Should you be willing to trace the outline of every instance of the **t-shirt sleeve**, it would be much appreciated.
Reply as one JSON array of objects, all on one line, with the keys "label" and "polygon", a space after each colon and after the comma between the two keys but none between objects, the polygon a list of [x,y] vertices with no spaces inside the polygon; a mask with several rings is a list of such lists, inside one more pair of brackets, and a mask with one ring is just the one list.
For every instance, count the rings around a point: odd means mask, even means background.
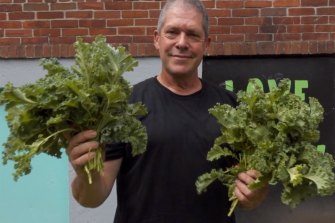
[{"label": "t-shirt sleeve", "polygon": [[125,154],[125,151],[128,145],[127,143],[109,143],[105,145],[105,161],[113,160],[123,158]]}]

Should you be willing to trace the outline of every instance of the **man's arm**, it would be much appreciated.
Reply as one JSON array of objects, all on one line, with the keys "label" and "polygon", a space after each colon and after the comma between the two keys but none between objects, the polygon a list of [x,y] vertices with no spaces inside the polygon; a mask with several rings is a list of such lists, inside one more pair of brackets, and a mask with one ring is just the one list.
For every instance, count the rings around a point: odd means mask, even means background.
[{"label": "man's arm", "polygon": [[122,158],[105,162],[104,163],[103,174],[96,172],[91,172],[92,178],[92,184],[89,184],[87,174],[84,169],[84,167],[87,162],[95,157],[95,150],[99,147],[99,143],[95,141],[90,141],[95,138],[96,132],[88,130],[80,133],[76,135],[71,139],[67,149],[69,160],[76,174],[71,186],[72,190],[73,197],[83,206],[88,207],[96,207],[102,204],[108,197],[111,192],[122,162]]}]

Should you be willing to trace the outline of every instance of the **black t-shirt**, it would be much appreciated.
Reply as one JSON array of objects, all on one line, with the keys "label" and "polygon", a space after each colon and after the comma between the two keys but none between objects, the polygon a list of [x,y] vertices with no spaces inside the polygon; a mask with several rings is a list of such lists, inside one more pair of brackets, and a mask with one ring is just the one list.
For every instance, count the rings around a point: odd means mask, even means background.
[{"label": "black t-shirt", "polygon": [[230,164],[224,160],[210,162],[206,160],[207,153],[214,141],[220,134],[220,127],[213,116],[209,114],[208,109],[219,103],[236,104],[234,97],[222,88],[202,80],[202,89],[192,95],[182,96],[174,94],[159,83],[155,77],[146,80],[134,86],[130,102],[143,102],[148,110],[148,114],[140,119],[147,129],[148,137],[148,145],[147,150],[143,155],[132,157],[130,148],[126,149],[119,174],[117,178],[117,197],[118,203],[114,223],[234,223],[234,218],[228,218],[227,214],[230,206],[227,195],[227,189],[218,182],[213,183],[204,194],[198,195],[196,191],[195,182],[200,175],[214,168],[221,168]]}]

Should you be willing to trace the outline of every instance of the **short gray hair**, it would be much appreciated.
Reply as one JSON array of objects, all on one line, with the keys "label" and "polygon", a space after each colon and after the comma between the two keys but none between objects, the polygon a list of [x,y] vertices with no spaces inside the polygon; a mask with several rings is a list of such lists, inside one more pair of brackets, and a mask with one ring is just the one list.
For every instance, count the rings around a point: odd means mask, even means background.
[{"label": "short gray hair", "polygon": [[209,34],[209,21],[208,14],[205,7],[204,6],[201,1],[197,0],[167,0],[166,4],[163,7],[159,16],[157,28],[158,32],[160,32],[163,25],[165,21],[166,13],[174,4],[179,3],[183,3],[185,6],[186,4],[194,8],[198,12],[202,15],[203,19],[202,25],[205,33],[205,37],[207,38]]}]

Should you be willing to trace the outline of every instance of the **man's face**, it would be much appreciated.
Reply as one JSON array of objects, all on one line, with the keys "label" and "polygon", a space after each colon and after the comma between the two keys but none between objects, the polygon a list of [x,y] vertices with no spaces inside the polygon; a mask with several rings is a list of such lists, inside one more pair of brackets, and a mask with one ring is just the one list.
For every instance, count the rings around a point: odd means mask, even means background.
[{"label": "man's face", "polygon": [[162,61],[163,71],[161,72],[177,77],[197,75],[197,69],[210,42],[210,39],[205,37],[205,32],[202,25],[202,15],[194,9],[190,8],[180,7],[176,6],[170,8],[167,12],[160,32],[155,31],[154,42],[155,46],[159,51],[160,57]]}]

